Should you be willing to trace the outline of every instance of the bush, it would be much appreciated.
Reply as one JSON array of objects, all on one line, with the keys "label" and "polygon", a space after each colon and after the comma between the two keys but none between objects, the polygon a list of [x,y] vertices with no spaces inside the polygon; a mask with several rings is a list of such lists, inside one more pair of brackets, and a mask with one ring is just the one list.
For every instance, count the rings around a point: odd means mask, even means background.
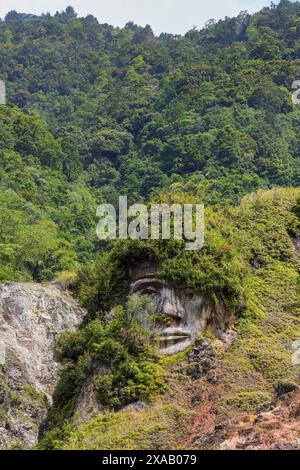
[{"label": "bush", "polygon": [[[145,325],[149,324],[148,320],[150,300],[145,296],[140,298],[136,296],[129,298],[125,307],[115,307],[113,318],[105,325],[99,319],[93,320],[76,332],[68,332],[62,335],[58,343],[57,353],[59,358],[65,365],[53,397],[53,406],[50,412],[49,423],[50,427],[56,426],[72,416],[82,385],[91,372],[89,365],[94,364],[100,364],[103,370],[103,374],[95,376],[95,387],[98,399],[106,409],[118,409],[134,401],[150,401],[165,390],[165,373],[151,343],[151,335]],[[145,307],[144,317],[142,313]]]},{"label": "bush", "polygon": [[267,393],[259,392],[241,392],[235,396],[227,399],[227,404],[238,408],[243,411],[250,411],[254,410],[257,406],[266,402],[271,399],[271,395]]}]

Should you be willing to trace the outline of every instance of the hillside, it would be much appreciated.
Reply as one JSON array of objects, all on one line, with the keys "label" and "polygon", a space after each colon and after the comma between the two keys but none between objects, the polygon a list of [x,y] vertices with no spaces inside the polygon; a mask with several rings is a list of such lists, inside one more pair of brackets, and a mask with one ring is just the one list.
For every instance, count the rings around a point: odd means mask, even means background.
[{"label": "hillside", "polygon": [[126,192],[133,198],[148,198],[150,193],[175,181],[197,181],[205,191],[207,203],[222,203],[224,199],[235,203],[245,194],[262,187],[299,185],[299,107],[291,105],[291,84],[299,77],[299,3],[285,0],[252,16],[243,12],[238,17],[208,24],[202,31],[192,30],[182,37],[165,34],[155,38],[150,26],[142,28],[129,22],[123,29],[99,24],[95,17],[78,18],[72,7],[54,16],[46,15],[39,17],[11,12],[0,25],[0,77],[7,82],[8,101],[26,111],[36,109],[49,126],[56,139],[63,145],[66,156],[62,170],[67,179],[74,180],[84,169],[86,182],[114,203],[119,192]]},{"label": "hillside", "polygon": [[[53,16],[10,12],[0,23],[0,79],[6,82],[8,104],[0,106],[0,286],[5,295],[0,322],[0,426],[6,433],[0,444],[3,448],[64,449],[299,449],[300,323],[300,107],[291,101],[292,83],[300,77],[300,2],[282,1],[253,15],[243,12],[237,17],[209,23],[201,30],[191,30],[184,36],[154,35],[150,26],[142,27],[129,22],[123,29],[100,23],[91,15],[80,19],[72,7]],[[96,207],[103,202],[118,204],[118,196],[128,194],[129,203],[205,204],[205,244],[201,251],[186,251],[182,240],[100,242],[96,236]],[[34,379],[27,388],[22,385],[14,364],[24,377],[40,377],[40,363],[26,359],[38,324],[43,331],[37,345],[48,344],[55,377],[47,389]],[[57,323],[53,311],[53,298],[62,309]],[[11,325],[16,320],[12,313],[21,315],[16,336]],[[3,350],[10,351],[12,362],[2,363]],[[19,305],[14,292],[17,288],[23,294]],[[65,309],[70,318],[61,323]],[[36,359],[44,356],[35,350]]]},{"label": "hillside", "polygon": [[[198,265],[210,267],[203,278],[206,287],[213,283],[218,305],[226,290],[231,312],[237,300],[238,279],[240,279],[240,307],[236,309],[236,320],[231,329],[216,337],[214,322],[210,322],[200,335],[197,344],[183,353],[167,357],[157,357],[149,350],[151,339],[144,326],[147,313],[146,300],[130,298],[126,306],[115,308],[117,315],[107,324],[104,316],[90,322],[75,334],[64,335],[60,344],[61,358],[66,367],[54,396],[54,403],[49,419],[49,431],[38,445],[39,449],[227,449],[299,448],[299,337],[300,333],[299,310],[300,306],[299,283],[299,207],[296,202],[300,194],[298,189],[267,191],[245,198],[239,207],[222,214],[210,214],[214,222],[207,239],[218,248],[212,255],[206,245]],[[95,299],[89,304],[90,296],[97,292],[102,303],[101,287],[105,284],[114,291],[115,277],[125,263],[139,264],[138,247],[128,246],[126,255],[120,259],[120,251],[112,253],[108,265],[117,270],[112,277],[110,270],[103,270],[103,261],[98,261],[93,277],[82,276],[80,288],[82,301],[88,306],[94,305]],[[182,262],[187,256],[181,252],[169,259],[178,276],[182,276]],[[189,271],[190,279],[181,282],[187,286],[192,285],[194,275],[194,288],[203,294],[203,287],[195,284],[199,272],[194,264],[195,269]],[[231,259],[231,268],[216,277],[214,262],[221,266],[221,258]],[[82,390],[88,393],[89,400],[94,402],[92,408],[82,396]],[[235,290],[229,293],[228,287],[234,280]],[[142,260],[146,254],[142,246]],[[82,415],[82,405],[86,413]]]}]

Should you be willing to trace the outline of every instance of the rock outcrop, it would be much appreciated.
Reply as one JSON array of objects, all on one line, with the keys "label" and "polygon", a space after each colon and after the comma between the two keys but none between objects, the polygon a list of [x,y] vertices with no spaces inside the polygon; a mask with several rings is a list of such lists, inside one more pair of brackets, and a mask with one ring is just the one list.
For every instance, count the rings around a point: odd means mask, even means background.
[{"label": "rock outcrop", "polygon": [[160,352],[165,355],[171,355],[185,350],[193,344],[200,332],[210,325],[216,336],[221,338],[234,323],[235,321],[234,315],[220,302],[218,306],[213,305],[210,300],[188,288],[181,286],[175,285],[168,281],[157,278],[157,271],[158,267],[150,262],[145,262],[137,265],[131,272],[130,281],[130,293],[140,295],[149,295],[153,299],[154,313],[162,315],[168,320],[168,324],[158,329],[160,337]]},{"label": "rock outcrop", "polygon": [[34,445],[37,440],[40,426],[47,414],[47,406],[51,401],[51,397],[58,380],[59,365],[55,357],[55,346],[60,335],[64,332],[74,328],[80,324],[85,314],[72,297],[54,284],[41,285],[32,283],[9,283],[0,286],[0,448],[10,448],[18,446],[28,448]]},{"label": "rock outcrop", "polygon": [[[203,339],[197,339],[192,350],[188,355],[188,363],[189,363],[187,372],[189,376],[193,379],[198,379],[208,372],[213,370],[216,360],[216,354],[209,342]],[[213,377],[213,374],[210,375]]]},{"label": "rock outcrop", "polygon": [[[299,418],[300,414],[300,395],[299,388],[294,386],[286,389],[284,393],[280,396],[277,395],[270,403],[266,403],[262,410],[258,408],[254,414],[247,414],[231,420],[223,430],[215,430],[213,438],[218,444],[218,450],[245,450],[250,451],[281,450],[300,450],[300,422]],[[224,441],[218,442],[221,437],[225,437]]]}]

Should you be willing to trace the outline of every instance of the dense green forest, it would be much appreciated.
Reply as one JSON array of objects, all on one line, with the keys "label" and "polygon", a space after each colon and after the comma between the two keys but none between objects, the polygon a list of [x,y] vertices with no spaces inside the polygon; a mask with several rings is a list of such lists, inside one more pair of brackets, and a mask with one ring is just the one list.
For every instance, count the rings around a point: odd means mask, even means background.
[{"label": "dense green forest", "polygon": [[[117,204],[118,194],[127,194],[134,203],[168,191],[170,187],[183,192],[187,188],[207,204],[222,205],[237,202],[248,192],[273,186],[296,186],[300,184],[300,109],[291,102],[291,84],[300,74],[300,4],[282,0],[278,6],[273,5],[252,16],[243,11],[238,17],[217,22],[210,21],[203,30],[191,30],[184,37],[165,34],[156,37],[149,26],[141,27],[129,22],[123,29],[101,24],[92,15],[80,19],[72,7],[53,16],[48,14],[40,16],[10,12],[0,24],[0,78],[6,81],[8,92],[8,106],[0,108],[1,196],[1,279],[26,277],[41,280],[50,279],[57,272],[76,268],[76,264],[93,257],[97,246],[94,233],[96,204],[105,201]],[[36,233],[45,233],[42,243],[29,243]]]}]

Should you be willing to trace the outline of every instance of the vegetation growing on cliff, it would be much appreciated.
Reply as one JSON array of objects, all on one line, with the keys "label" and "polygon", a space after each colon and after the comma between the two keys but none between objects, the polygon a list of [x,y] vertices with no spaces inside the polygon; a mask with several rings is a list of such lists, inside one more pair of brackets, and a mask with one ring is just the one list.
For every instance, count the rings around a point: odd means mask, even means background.
[{"label": "vegetation growing on cliff", "polygon": [[[220,420],[235,410],[251,412],[259,405],[271,399],[275,388],[282,383],[300,380],[291,358],[291,345],[300,335],[299,311],[300,307],[299,284],[299,254],[296,248],[300,232],[300,222],[298,211],[300,189],[277,189],[250,195],[243,200],[240,206],[219,212],[219,222],[227,236],[226,242],[222,239],[221,245],[227,257],[229,253],[235,253],[234,266],[239,266],[239,283],[243,298],[243,308],[238,311],[235,329],[238,336],[230,351],[220,349],[222,387],[214,389]],[[76,359],[87,353],[96,358],[99,351],[101,360],[110,361],[108,354],[111,349],[107,344],[102,349],[104,328],[98,320],[94,320],[79,333],[67,335],[63,343],[62,355],[73,359],[72,374],[81,370],[80,360],[76,365]],[[40,445],[48,446],[94,446],[87,442],[86,431],[95,433],[99,422],[95,420],[77,430],[76,419],[71,421],[71,429],[65,422],[64,433],[55,444],[59,430],[47,435]],[[97,396],[106,408],[121,405],[120,397],[126,398],[126,387],[119,375],[123,369],[122,361],[114,365],[116,381],[103,375],[99,387],[106,392]],[[206,269],[206,260],[213,264],[207,250],[203,250],[202,263],[191,255],[189,277],[180,277],[180,282],[193,282],[193,272],[197,272],[196,279],[203,274],[210,284],[210,277],[217,284],[220,280],[213,269]],[[114,267],[114,259],[118,259],[118,268],[129,259],[137,263],[142,252],[144,258],[146,246],[135,243],[128,247],[123,246],[123,258],[120,249],[115,248],[110,255]],[[81,288],[84,293],[96,292],[105,279],[101,260],[100,265],[94,264],[94,277],[81,277]],[[139,382],[130,381],[128,399],[148,398],[143,395],[144,380],[139,373]],[[175,254],[178,263],[173,263],[172,276],[182,276],[183,271],[181,260],[186,260],[186,253],[179,249]],[[110,343],[114,334],[110,328],[124,328],[124,309],[120,317],[116,317],[111,326],[105,328]],[[152,364],[149,378],[158,391],[163,383],[156,382],[153,373],[159,372],[158,379],[163,378],[162,370]],[[68,390],[72,391],[71,396],[63,389],[63,395],[57,395],[58,413],[65,397],[74,397],[74,390],[69,383]],[[96,440],[98,448],[105,448],[106,442],[104,435]],[[115,277],[106,270],[108,288]],[[217,288],[214,292],[216,303],[223,301]],[[174,361],[164,361],[163,365],[168,368],[173,367]],[[155,249],[148,245],[148,256],[154,255]],[[133,447],[139,443],[138,436],[130,443]],[[190,404],[187,398],[185,412],[187,416]],[[87,305],[95,306],[95,298],[90,304],[86,296]],[[95,342],[95,331],[101,333]],[[220,253],[216,251],[214,256],[219,260]],[[120,396],[119,383],[124,385]],[[213,336],[207,335],[210,341],[214,342]],[[97,278],[97,272],[101,273],[100,282]],[[185,357],[180,355],[180,362],[185,361]],[[113,359],[118,356],[114,348]],[[117,351],[123,351],[124,337],[121,350],[117,347]],[[230,302],[230,290],[226,291]],[[219,226],[215,220],[214,230]],[[66,384],[64,375],[61,383]],[[165,277],[169,271],[162,271]],[[148,414],[144,411],[142,420]],[[168,387],[167,395],[172,394]],[[170,430],[175,424],[170,423]],[[235,300],[235,290],[232,295]],[[117,419],[123,419],[121,414]],[[133,419],[139,419],[136,414]],[[107,419],[104,415],[100,419]]]},{"label": "vegetation growing on cliff", "polygon": [[[238,337],[231,350],[221,351],[223,388],[214,397],[220,420],[234,410],[252,412],[257,405],[271,398],[275,386],[286,380],[298,380],[291,362],[291,343],[299,337],[299,264],[300,108],[291,104],[290,85],[300,74],[300,2],[283,1],[252,16],[244,12],[235,18],[210,23],[201,31],[191,30],[183,38],[165,34],[155,37],[149,25],[143,28],[129,22],[123,29],[101,24],[93,17],[79,18],[72,8],[55,15],[34,16],[12,12],[0,23],[0,77],[7,81],[8,105],[0,108],[0,282],[11,280],[49,281],[60,276],[61,282],[71,279],[77,294],[89,313],[86,323],[78,332],[65,335],[60,342],[60,358],[64,366],[48,421],[48,431],[38,448],[104,448],[113,442],[125,448],[143,448],[153,444],[153,435],[159,436],[158,449],[166,446],[166,428],[182,439],[176,423],[191,416],[186,407],[163,402],[149,405],[164,392],[166,383],[163,364],[155,352],[147,328],[131,315],[127,298],[130,267],[146,257],[159,265],[158,276],[205,295],[216,308],[220,306],[235,316]],[[206,206],[206,242],[201,252],[187,253],[180,242],[128,242],[102,245],[95,237],[95,213],[97,204],[104,202],[117,203],[118,194],[128,194],[130,202],[204,202]],[[106,410],[98,418],[78,428],[74,413],[83,382],[92,375],[91,363],[101,365],[107,372],[96,376],[94,382],[98,400]],[[139,399],[150,406],[140,414],[119,412],[120,408]],[[184,387],[176,381],[175,400]],[[108,324],[105,319],[113,306],[114,318]],[[268,192],[259,188],[276,188]]]},{"label": "vegetation growing on cliff", "polygon": [[128,300],[125,307],[119,306],[110,313],[111,319],[107,324],[96,319],[84,326],[76,332],[65,333],[60,339],[58,346],[58,355],[64,366],[59,384],[55,391],[53,398],[53,406],[50,411],[48,422],[48,428],[67,425],[67,419],[73,416],[78,398],[86,379],[92,376],[97,401],[107,410],[117,410],[133,402],[141,401],[150,402],[166,389],[165,374],[155,347],[155,338],[149,329],[151,301],[147,296],[143,297],[132,296]]},{"label": "vegetation growing on cliff", "polygon": [[[57,272],[76,269],[76,264],[95,257],[95,208],[98,203],[106,201],[116,204],[119,193],[125,193],[135,202],[166,194],[175,185],[177,193],[190,187],[199,200],[209,204],[237,203],[242,196],[261,187],[299,185],[299,126],[300,110],[291,103],[290,86],[299,74],[299,3],[285,0],[252,16],[242,12],[238,17],[208,24],[202,31],[192,30],[182,37],[163,34],[156,38],[149,26],[142,28],[129,22],[123,29],[101,24],[93,17],[79,18],[71,7],[59,14],[36,16],[11,12],[0,24],[0,77],[7,82],[9,106],[0,106],[0,184],[3,218],[2,227],[7,227],[0,239],[0,279],[34,279],[39,281],[53,278]],[[6,211],[13,211],[13,217],[22,232],[44,232],[49,226],[49,241],[45,235],[43,245],[33,253],[26,240],[20,241],[22,257],[16,255],[17,244],[7,222]]]}]

